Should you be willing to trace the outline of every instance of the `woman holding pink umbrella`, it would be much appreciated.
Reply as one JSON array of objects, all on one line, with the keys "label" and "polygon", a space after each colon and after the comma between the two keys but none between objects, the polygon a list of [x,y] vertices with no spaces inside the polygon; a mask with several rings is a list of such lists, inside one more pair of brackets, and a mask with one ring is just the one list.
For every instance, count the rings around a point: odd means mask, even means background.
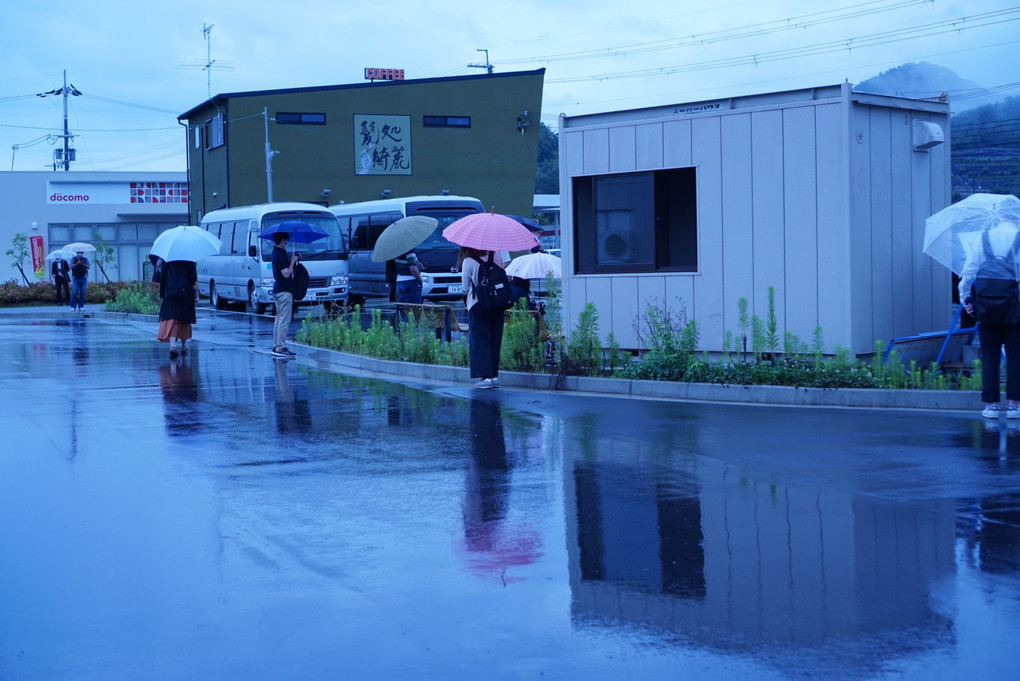
[{"label": "woman holding pink umbrella", "polygon": [[471,377],[480,379],[473,386],[478,389],[498,388],[498,371],[503,331],[504,309],[489,309],[480,304],[477,292],[480,285],[479,274],[483,264],[494,263],[502,268],[504,262],[497,252],[529,250],[538,244],[537,239],[527,228],[512,218],[492,212],[471,214],[455,221],[443,230],[443,238],[461,246],[458,260],[469,319],[469,359]]},{"label": "woman holding pink umbrella", "polygon": [[478,304],[477,286],[479,285],[479,274],[482,262],[494,262],[498,267],[503,267],[503,260],[497,253],[461,246],[457,263],[461,273],[463,290],[466,294],[466,304],[469,320],[469,360],[471,377],[480,379],[473,385],[477,389],[489,389],[498,387],[498,371],[504,323],[504,309],[489,310]]}]

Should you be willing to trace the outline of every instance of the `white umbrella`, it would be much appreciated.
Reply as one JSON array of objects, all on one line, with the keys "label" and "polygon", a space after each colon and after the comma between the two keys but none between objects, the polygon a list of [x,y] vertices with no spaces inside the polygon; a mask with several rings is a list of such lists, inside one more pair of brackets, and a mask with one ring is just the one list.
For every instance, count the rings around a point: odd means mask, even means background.
[{"label": "white umbrella", "polygon": [[73,254],[69,252],[61,250],[54,250],[45,257],[45,261],[51,262],[58,259],[66,260],[70,260]]},{"label": "white umbrella", "polygon": [[187,261],[196,262],[205,257],[219,253],[221,245],[221,240],[198,226],[178,226],[161,233],[155,240],[150,250],[150,254],[162,258],[165,262],[178,261]]},{"label": "white umbrella", "polygon": [[548,253],[538,252],[523,255],[513,259],[505,268],[508,275],[519,277],[523,279],[544,279],[549,272],[556,278],[561,278],[561,259]]},{"label": "white umbrella", "polygon": [[72,255],[80,251],[86,253],[95,253],[97,249],[93,244],[82,242],[74,242],[64,246],[60,249]]},{"label": "white umbrella", "polygon": [[1020,223],[1020,199],[1012,195],[995,195],[977,193],[970,196],[937,212],[926,220],[923,252],[956,273],[961,274],[965,263],[974,256],[985,251],[986,234],[1005,224],[1015,232]]}]

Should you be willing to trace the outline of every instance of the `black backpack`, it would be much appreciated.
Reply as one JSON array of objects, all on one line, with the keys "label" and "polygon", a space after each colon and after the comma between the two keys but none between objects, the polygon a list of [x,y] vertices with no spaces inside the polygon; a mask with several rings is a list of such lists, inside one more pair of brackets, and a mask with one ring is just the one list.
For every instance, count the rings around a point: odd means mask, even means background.
[{"label": "black backpack", "polygon": [[77,278],[83,278],[87,276],[88,270],[84,260],[76,259],[71,266],[72,275]]},{"label": "black backpack", "polygon": [[476,259],[479,264],[479,269],[477,277],[477,284],[474,288],[476,297],[481,308],[486,311],[504,311],[513,307],[514,299],[509,280],[505,270],[494,262],[494,255],[490,252],[488,261]]}]

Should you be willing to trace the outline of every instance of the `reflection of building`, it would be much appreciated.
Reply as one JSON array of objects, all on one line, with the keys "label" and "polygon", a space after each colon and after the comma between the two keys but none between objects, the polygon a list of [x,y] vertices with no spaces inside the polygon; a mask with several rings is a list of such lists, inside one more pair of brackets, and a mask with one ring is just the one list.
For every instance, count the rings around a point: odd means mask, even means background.
[{"label": "reflection of building", "polygon": [[[875,503],[870,499],[816,486],[786,487],[755,481],[747,472],[711,458],[683,458],[683,470],[642,465],[574,463],[567,478],[567,507],[569,566],[574,616],[582,619],[648,625],[683,635],[708,648],[752,651],[763,646],[817,646],[845,636],[879,635],[935,628],[928,638],[942,635],[943,621],[931,610],[928,591],[935,579],[953,569],[955,508],[952,501],[935,501],[920,509]],[[886,648],[885,653],[899,654],[905,651]],[[911,646],[913,637],[899,637]]]}]

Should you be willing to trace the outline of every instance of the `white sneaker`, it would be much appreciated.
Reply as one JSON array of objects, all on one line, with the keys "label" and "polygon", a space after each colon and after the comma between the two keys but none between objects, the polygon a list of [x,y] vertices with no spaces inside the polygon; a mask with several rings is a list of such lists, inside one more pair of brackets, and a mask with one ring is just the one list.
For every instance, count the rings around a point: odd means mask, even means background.
[{"label": "white sneaker", "polygon": [[1007,419],[1020,419],[1020,409],[1016,405],[1007,407],[1006,413]]},{"label": "white sneaker", "polygon": [[499,386],[499,381],[497,377],[494,377],[490,379],[489,378],[491,385],[492,388],[498,388]]},{"label": "white sneaker", "polygon": [[486,379],[481,380],[474,384],[474,388],[479,389],[490,389],[494,387],[491,379]]},{"label": "white sneaker", "polygon": [[981,413],[982,416],[989,419],[998,419],[1000,412],[998,405],[987,405]]}]

